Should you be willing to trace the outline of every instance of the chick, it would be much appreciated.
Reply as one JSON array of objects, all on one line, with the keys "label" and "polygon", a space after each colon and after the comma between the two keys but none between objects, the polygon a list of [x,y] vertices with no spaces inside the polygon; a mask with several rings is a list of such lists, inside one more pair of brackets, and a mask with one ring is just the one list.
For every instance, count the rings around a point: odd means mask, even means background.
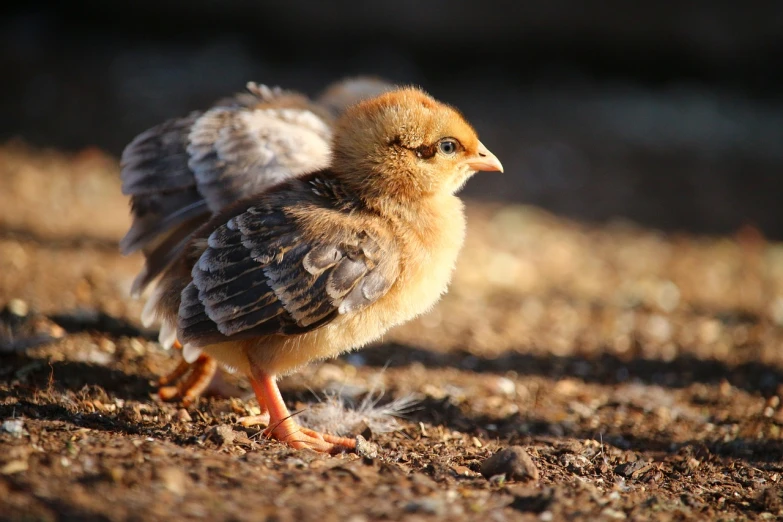
[{"label": "chick", "polygon": [[[219,101],[209,110],[165,122],[140,134],[126,147],[121,160],[122,189],[131,199],[133,224],[119,245],[125,255],[141,249],[145,256],[145,266],[134,282],[132,293],[137,296],[179,256],[193,231],[228,204],[261,191],[286,179],[325,167],[328,163],[333,121],[347,107],[361,100],[391,90],[393,85],[370,76],[345,79],[330,85],[315,102],[300,93],[248,83],[248,91]],[[205,355],[190,365],[184,361],[171,373],[161,378],[159,394],[165,400],[180,399],[187,405],[208,388],[220,394],[231,395],[239,391],[229,387],[217,373],[217,362]],[[178,346],[173,330],[162,329],[160,338],[165,347]],[[150,318],[143,315],[144,324],[149,325]]]},{"label": "chick", "polygon": [[355,447],[355,441],[301,428],[292,418],[279,392],[276,380],[313,360],[333,357],[377,339],[390,328],[429,310],[447,289],[465,233],[464,206],[455,194],[475,171],[503,171],[500,161],[479,141],[474,130],[455,109],[412,87],[386,93],[348,108],[335,125],[330,168],[287,181],[259,194],[242,200],[218,213],[195,232],[184,252],[161,279],[153,310],[167,327],[176,330],[186,360],[194,360],[204,352],[248,376],[259,403],[269,416],[267,435],[298,448],[306,447],[329,453]]}]

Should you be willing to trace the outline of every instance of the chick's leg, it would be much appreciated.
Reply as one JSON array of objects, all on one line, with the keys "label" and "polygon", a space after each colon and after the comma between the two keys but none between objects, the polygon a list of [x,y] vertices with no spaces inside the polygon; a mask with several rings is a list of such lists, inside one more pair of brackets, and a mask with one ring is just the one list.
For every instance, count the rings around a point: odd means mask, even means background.
[{"label": "chick's leg", "polygon": [[251,382],[259,403],[266,405],[269,415],[269,424],[265,434],[280,441],[285,442],[297,449],[308,448],[321,452],[334,454],[349,450],[355,449],[356,441],[352,439],[319,433],[313,430],[304,428],[295,423],[282,398],[275,377],[253,368]]},{"label": "chick's leg", "polygon": [[190,363],[182,359],[175,369],[159,378],[158,382],[158,386],[161,387],[161,392],[163,387],[174,388],[167,385],[178,382],[190,369],[191,367]]},{"label": "chick's leg", "polygon": [[[210,385],[217,372],[217,361],[211,357],[206,355],[202,355],[188,367],[190,372],[186,378],[182,380],[175,386],[167,386],[159,389],[159,396],[166,401],[175,398],[180,398],[184,406],[189,406],[200,396],[201,396]],[[173,373],[180,372],[181,363]]]},{"label": "chick's leg", "polygon": [[[226,397],[238,395],[240,391],[224,381],[218,370],[217,360],[203,353],[198,359],[191,364],[183,360],[179,364],[171,373],[165,375],[159,379],[159,387],[158,395],[162,400],[167,401],[181,399],[183,405],[188,406],[203,394],[221,395]],[[181,349],[181,344],[175,340],[174,348]],[[173,383],[177,385],[168,386]]]}]

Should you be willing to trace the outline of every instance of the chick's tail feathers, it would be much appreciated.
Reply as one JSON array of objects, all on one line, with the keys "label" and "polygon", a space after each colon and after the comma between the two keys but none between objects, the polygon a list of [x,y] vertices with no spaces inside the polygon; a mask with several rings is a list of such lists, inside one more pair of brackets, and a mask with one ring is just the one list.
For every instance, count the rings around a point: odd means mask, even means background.
[{"label": "chick's tail feathers", "polygon": [[149,285],[173,263],[184,251],[193,232],[208,219],[209,214],[205,213],[191,218],[160,238],[154,243],[143,249],[145,257],[145,265],[133,282],[130,294],[134,297],[139,297]]},{"label": "chick's tail feathers", "polygon": [[121,162],[122,192],[131,197],[132,226],[120,242],[120,249],[125,256],[141,249],[146,259],[145,267],[133,283],[132,294],[137,297],[182,251],[190,234],[210,217],[211,212],[202,194],[198,191],[196,178],[188,164],[189,158],[187,148],[190,130],[202,113],[195,112],[186,117],[170,120],[142,132],[123,151]]}]

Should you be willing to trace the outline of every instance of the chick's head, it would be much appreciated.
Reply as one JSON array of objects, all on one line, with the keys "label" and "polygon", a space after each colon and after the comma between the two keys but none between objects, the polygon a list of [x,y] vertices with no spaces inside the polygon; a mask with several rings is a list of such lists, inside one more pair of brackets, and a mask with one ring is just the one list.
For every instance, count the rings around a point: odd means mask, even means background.
[{"label": "chick's head", "polygon": [[405,88],[386,93],[349,108],[336,124],[333,147],[333,169],[365,197],[391,197],[402,201],[413,200],[443,193],[453,193],[460,189],[467,179],[477,171],[503,171],[501,163],[478,139],[477,134],[455,108],[437,101],[417,88]]}]

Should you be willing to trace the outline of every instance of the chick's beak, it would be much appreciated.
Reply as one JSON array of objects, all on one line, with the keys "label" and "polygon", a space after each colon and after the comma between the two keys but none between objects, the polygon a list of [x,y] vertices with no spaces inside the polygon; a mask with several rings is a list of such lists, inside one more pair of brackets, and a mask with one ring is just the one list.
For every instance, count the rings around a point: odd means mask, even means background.
[{"label": "chick's beak", "polygon": [[503,166],[496,156],[489,151],[481,142],[479,142],[477,151],[475,155],[468,158],[467,163],[472,170],[479,171],[496,171],[503,172]]}]

